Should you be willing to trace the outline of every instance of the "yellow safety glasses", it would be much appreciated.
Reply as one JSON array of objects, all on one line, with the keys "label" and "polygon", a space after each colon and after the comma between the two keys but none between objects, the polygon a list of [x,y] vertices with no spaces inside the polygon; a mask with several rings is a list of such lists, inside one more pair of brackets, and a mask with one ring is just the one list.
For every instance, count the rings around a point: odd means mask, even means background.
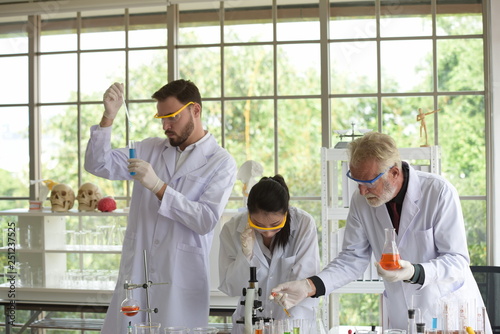
[{"label": "yellow safety glasses", "polygon": [[285,224],[287,216],[287,214],[286,212],[282,221],[278,226],[267,228],[262,227],[255,225],[252,221],[250,217],[250,214],[248,214],[248,222],[249,226],[255,229],[267,231],[275,230],[283,228]]},{"label": "yellow safety glasses", "polygon": [[161,116],[159,116],[157,112],[153,118],[162,119],[162,121],[171,122],[175,122],[180,119],[181,115],[180,114],[183,110],[192,104],[196,103],[192,101],[185,104],[185,105],[175,112],[167,115]]}]

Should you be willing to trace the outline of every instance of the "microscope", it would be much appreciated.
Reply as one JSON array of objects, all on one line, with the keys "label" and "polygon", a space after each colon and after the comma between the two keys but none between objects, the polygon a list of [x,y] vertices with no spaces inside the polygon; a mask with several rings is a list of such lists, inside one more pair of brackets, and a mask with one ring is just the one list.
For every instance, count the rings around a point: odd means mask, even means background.
[{"label": "microscope", "polygon": [[246,299],[240,303],[245,306],[244,313],[244,318],[236,321],[238,323],[243,323],[245,326],[244,334],[252,334],[252,330],[253,326],[261,320],[270,321],[261,316],[259,318],[257,315],[257,311],[263,312],[262,301],[257,298],[261,296],[262,292],[258,286],[258,282],[256,276],[256,267],[250,267],[250,276],[249,285],[247,288],[243,288],[242,294]]}]

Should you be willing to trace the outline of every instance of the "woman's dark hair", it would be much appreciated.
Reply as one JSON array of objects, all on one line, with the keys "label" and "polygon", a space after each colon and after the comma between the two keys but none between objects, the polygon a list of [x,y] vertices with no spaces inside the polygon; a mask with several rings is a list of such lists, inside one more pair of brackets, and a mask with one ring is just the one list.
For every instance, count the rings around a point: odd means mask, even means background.
[{"label": "woman's dark hair", "polygon": [[197,103],[201,106],[202,104],[200,92],[195,84],[188,80],[181,79],[172,81],[161,88],[152,95],[152,98],[160,102],[161,102],[172,96],[178,99],[181,103],[185,104],[192,101]]},{"label": "woman's dark hair", "polygon": [[290,234],[290,222],[291,218],[289,212],[289,203],[290,197],[288,187],[284,179],[281,175],[278,174],[273,177],[262,177],[259,182],[254,185],[251,189],[248,197],[247,206],[249,214],[256,213],[260,211],[269,212],[280,212],[284,214],[287,213],[286,221],[284,226],[275,236],[272,244],[271,249],[276,246],[283,247],[287,244]]}]

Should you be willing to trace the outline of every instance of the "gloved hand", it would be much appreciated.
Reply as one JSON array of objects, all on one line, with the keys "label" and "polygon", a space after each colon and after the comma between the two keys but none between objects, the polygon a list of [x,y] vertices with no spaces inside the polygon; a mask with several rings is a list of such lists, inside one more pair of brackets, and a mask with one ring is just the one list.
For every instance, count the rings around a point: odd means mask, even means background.
[{"label": "gloved hand", "polygon": [[150,190],[155,194],[162,188],[165,183],[157,176],[150,163],[143,160],[134,158],[128,160],[129,164],[128,169],[129,172],[136,172],[132,177],[137,180],[145,187]]},{"label": "gloved hand", "polygon": [[378,262],[374,262],[377,269],[377,273],[387,282],[395,282],[403,280],[408,280],[412,278],[415,272],[415,269],[412,263],[400,259],[399,262],[401,269],[391,270],[386,270],[382,268]]},{"label": "gloved hand", "polygon": [[115,82],[114,84],[109,87],[106,91],[103,96],[104,108],[105,108],[104,115],[107,118],[113,120],[115,117],[123,102],[124,85],[120,83]]},{"label": "gloved hand", "polygon": [[309,294],[313,292],[313,288],[310,284],[308,279],[302,279],[304,280],[286,282],[279,285],[271,290],[272,292],[268,299],[273,300],[284,308],[289,309],[297,305],[303,300],[309,296]]},{"label": "gloved hand", "polygon": [[242,251],[246,258],[250,261],[253,255],[253,248],[255,241],[255,233],[253,229],[249,227],[248,227],[240,234],[240,239],[242,247]]}]

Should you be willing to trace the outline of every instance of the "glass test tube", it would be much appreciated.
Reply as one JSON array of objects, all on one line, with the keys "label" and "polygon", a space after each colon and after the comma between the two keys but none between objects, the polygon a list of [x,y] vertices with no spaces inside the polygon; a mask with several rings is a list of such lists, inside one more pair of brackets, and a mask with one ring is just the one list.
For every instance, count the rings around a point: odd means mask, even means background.
[{"label": "glass test tube", "polygon": [[[132,158],[136,158],[136,151],[135,142],[134,140],[130,140],[129,143],[129,158],[134,159]],[[130,172],[130,175],[134,175],[137,173],[133,172]]]}]

